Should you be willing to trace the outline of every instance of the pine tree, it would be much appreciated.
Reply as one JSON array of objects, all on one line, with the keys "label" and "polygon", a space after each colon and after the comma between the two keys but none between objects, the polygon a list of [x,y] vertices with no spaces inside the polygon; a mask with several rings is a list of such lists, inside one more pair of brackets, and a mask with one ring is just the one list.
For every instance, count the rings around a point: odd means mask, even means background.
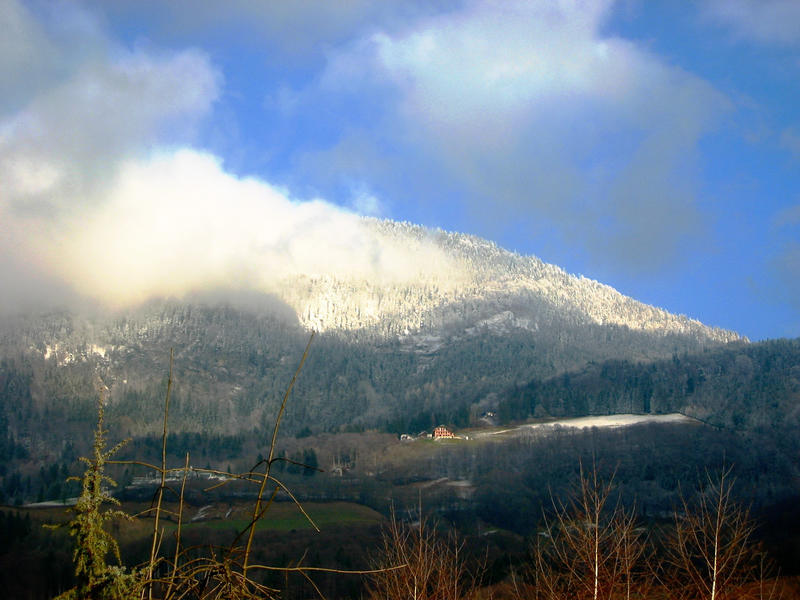
[{"label": "pine tree", "polygon": [[[106,450],[106,431],[104,427],[104,394],[100,394],[98,405],[98,419],[94,437],[92,458],[81,457],[81,461],[87,465],[81,480],[81,492],[75,507],[70,510],[76,514],[69,522],[69,532],[75,539],[75,549],[72,556],[79,585],[59,596],[57,600],[89,599],[94,600],[122,600],[137,597],[135,586],[135,574],[127,572],[121,561],[117,541],[104,529],[104,524],[116,518],[131,518],[121,511],[110,509],[103,510],[103,504],[119,505],[119,501],[108,494],[106,487],[117,484],[105,474],[105,465],[110,458],[125,442]],[[109,553],[113,554],[117,564],[109,566],[107,559]]]}]

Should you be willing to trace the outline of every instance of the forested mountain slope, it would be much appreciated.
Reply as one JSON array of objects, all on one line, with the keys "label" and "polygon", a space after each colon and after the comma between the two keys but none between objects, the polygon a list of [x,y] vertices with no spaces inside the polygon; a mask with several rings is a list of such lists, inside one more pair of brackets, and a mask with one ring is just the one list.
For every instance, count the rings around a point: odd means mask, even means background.
[{"label": "forested mountain slope", "polygon": [[512,387],[499,395],[497,406],[500,417],[505,420],[517,420],[532,416],[589,414],[670,412],[680,411],[716,426],[732,429],[793,428],[800,426],[800,339],[787,340],[773,340],[752,344],[739,344],[707,350],[693,354],[676,354],[668,359],[644,363],[622,360],[593,362],[578,370]]},{"label": "forested mountain slope", "polygon": [[659,336],[684,336],[699,342],[727,342],[740,338],[736,333],[706,326],[695,320],[638,302],[599,282],[571,275],[554,265],[545,263],[533,256],[521,256],[480,238],[391,221],[365,219],[364,224],[378,240],[378,248],[405,248],[404,256],[413,258],[418,271],[409,276],[414,267],[404,266],[404,277],[387,277],[376,280],[345,274],[302,274],[286,279],[276,292],[293,308],[304,326],[321,331],[331,330],[377,334],[381,336],[454,333],[478,326],[514,328],[535,332],[551,328],[554,323],[570,328],[596,325],[626,328]]},{"label": "forested mountain slope", "polygon": [[[232,436],[269,430],[284,387],[291,377],[312,328],[320,331],[295,391],[284,425],[286,433],[376,429],[416,432],[443,422],[462,427],[497,401],[497,393],[532,380],[542,380],[611,359],[636,363],[711,349],[741,337],[635,301],[602,284],[568,274],[533,257],[519,256],[478,238],[386,221],[365,220],[363,224],[382,240],[380,248],[399,248],[420,260],[420,273],[391,273],[376,279],[344,273],[298,273],[286,278],[271,292],[206,292],[179,299],[153,300],[134,308],[116,312],[54,312],[5,318],[0,323],[0,431],[5,453],[23,452],[59,455],[83,439],[94,414],[94,378],[98,375],[111,392],[106,417],[121,437],[147,435],[160,430],[160,413],[170,348],[175,349],[175,383],[170,417],[172,430]],[[577,404],[563,411],[603,410]],[[648,410],[662,410],[654,402]]]}]

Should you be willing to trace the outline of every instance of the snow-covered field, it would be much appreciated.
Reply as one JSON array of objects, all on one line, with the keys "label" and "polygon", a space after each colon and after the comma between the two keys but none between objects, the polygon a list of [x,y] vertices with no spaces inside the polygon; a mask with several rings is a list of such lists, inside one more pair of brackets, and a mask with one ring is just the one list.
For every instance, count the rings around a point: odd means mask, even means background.
[{"label": "snow-covered field", "polygon": [[557,427],[589,428],[594,427],[622,427],[644,423],[699,423],[695,419],[679,413],[668,413],[670,414],[652,415],[621,414],[598,416],[592,416],[562,419],[540,423],[529,424],[502,430],[488,432],[484,435],[494,435],[517,432],[525,430],[545,430]]},{"label": "snow-covered field", "polygon": [[622,414],[599,416],[593,416],[564,419],[547,423],[533,424],[525,426],[534,428],[545,427],[550,427],[558,425],[566,427],[576,427],[580,428],[591,427],[619,427],[643,423],[655,423],[696,422],[695,419],[679,413],[671,413],[660,415],[651,415]]}]

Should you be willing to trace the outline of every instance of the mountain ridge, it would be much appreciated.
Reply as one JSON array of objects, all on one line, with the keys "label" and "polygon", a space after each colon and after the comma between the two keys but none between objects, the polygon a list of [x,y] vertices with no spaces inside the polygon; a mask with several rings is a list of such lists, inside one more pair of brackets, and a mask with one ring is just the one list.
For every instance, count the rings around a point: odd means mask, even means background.
[{"label": "mountain ridge", "polygon": [[[700,321],[634,300],[607,285],[585,277],[573,275],[534,256],[522,256],[476,236],[387,220],[364,219],[366,226],[395,243],[410,240],[428,242],[443,252],[454,262],[457,271],[434,279],[405,285],[389,284],[390,290],[415,300],[405,307],[387,306],[386,284],[371,285],[369,281],[326,275],[300,277],[301,285],[285,279],[285,288],[307,293],[288,293],[283,298],[294,309],[305,328],[321,331],[332,329],[377,329],[384,335],[395,335],[416,329],[428,331],[457,323],[461,319],[489,318],[494,316],[462,305],[478,299],[488,303],[539,304],[546,314],[551,310],[573,313],[575,318],[601,325],[610,324],[663,334],[688,334],[719,342],[746,340],[736,332],[703,325]],[[362,286],[362,290],[353,290],[356,281]],[[530,320],[537,323],[537,315],[529,315]],[[393,317],[401,323],[392,323]]]},{"label": "mountain ridge", "polygon": [[[174,348],[177,386],[174,416],[176,429],[232,434],[243,429],[266,429],[311,329],[320,331],[295,393],[296,400],[285,421],[286,430],[341,431],[349,428],[422,429],[441,422],[467,425],[475,412],[492,406],[494,395],[529,381],[545,379],[605,360],[650,361],[745,340],[741,336],[633,300],[603,284],[572,275],[537,258],[517,255],[478,237],[369,218],[363,224],[377,235],[378,246],[407,261],[381,281],[341,273],[299,274],[271,294],[245,290],[212,290],[177,299],[154,299],[130,309],[112,312],[62,311],[5,318],[0,324],[0,374],[22,383],[32,413],[70,422],[72,411],[92,415],[93,379],[98,375],[111,390],[108,417],[124,424],[122,435],[139,435],[157,431],[166,358]],[[6,397],[2,405],[12,437],[37,436]],[[419,264],[423,277],[415,280],[407,259],[424,258],[429,251],[435,264]],[[155,417],[144,424],[142,415]],[[388,264],[385,255],[375,261]]]}]

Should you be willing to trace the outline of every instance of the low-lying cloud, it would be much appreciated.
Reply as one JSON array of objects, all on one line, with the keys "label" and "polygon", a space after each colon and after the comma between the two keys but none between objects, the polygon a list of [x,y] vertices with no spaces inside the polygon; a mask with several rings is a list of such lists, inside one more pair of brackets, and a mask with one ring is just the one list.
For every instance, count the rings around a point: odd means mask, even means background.
[{"label": "low-lying cloud", "polygon": [[257,179],[235,177],[225,172],[215,156],[191,150],[183,150],[123,164],[100,209],[69,229],[47,255],[47,262],[64,275],[82,292],[116,305],[160,295],[180,296],[193,291],[217,288],[250,289],[275,292],[283,279],[299,275],[398,281],[443,272],[446,265],[423,241],[418,248],[408,247],[406,240],[385,239],[355,214],[321,200],[294,201],[285,192]]},{"label": "low-lying cloud", "polygon": [[[4,2],[0,20],[11,25],[0,61],[0,78],[16,77],[32,54],[27,36],[35,34],[49,50],[37,55],[41,80],[34,86],[15,88],[21,97],[0,108],[0,224],[0,275],[5,283],[0,298],[4,309],[59,302],[78,296],[117,306],[138,302],[153,296],[177,295],[220,287],[271,291],[282,278],[299,274],[351,277],[406,279],[426,270],[441,269],[435,254],[420,262],[418,251],[380,237],[357,214],[319,199],[301,201],[262,180],[234,175],[225,170],[220,158],[192,147],[196,130],[209,115],[222,87],[222,78],[206,54],[196,50],[164,51],[143,46],[130,50],[107,38],[99,24],[79,8],[58,6],[68,15],[34,14],[18,2]],[[379,202],[363,188],[354,203],[373,212],[379,210]]]}]

